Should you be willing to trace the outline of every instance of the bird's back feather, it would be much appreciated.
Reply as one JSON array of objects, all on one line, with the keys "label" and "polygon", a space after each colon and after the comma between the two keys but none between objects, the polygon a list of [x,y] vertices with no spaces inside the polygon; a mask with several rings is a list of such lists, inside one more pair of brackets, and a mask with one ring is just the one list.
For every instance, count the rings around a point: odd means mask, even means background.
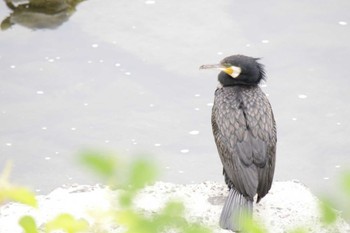
[{"label": "bird's back feather", "polygon": [[266,194],[271,187],[275,163],[276,141],[276,128],[271,106],[266,96],[257,85],[255,86],[233,86],[223,87],[216,90],[214,104],[212,112],[212,124],[213,132],[218,151],[224,168],[225,179],[227,184],[230,188],[234,188],[242,195],[251,200],[257,193],[259,201]]}]

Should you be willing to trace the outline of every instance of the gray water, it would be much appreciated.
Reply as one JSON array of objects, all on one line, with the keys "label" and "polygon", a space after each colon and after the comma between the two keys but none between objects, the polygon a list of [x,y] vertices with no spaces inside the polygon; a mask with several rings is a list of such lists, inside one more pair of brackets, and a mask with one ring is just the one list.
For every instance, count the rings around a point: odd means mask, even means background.
[{"label": "gray water", "polygon": [[[246,1],[154,0],[89,0],[76,5],[76,11],[70,11],[53,23],[45,25],[29,22],[26,13],[18,12],[9,18],[15,24],[0,33],[0,167],[8,160],[13,160],[12,182],[28,185],[41,194],[62,185],[94,183],[96,181],[77,164],[77,156],[81,150],[90,148],[112,151],[124,156],[147,155],[157,160],[162,171],[161,180],[182,183],[202,182],[206,180],[223,181],[221,166],[211,132],[210,118],[213,95],[217,82],[215,71],[198,71],[201,64],[216,63],[226,56],[234,54],[243,54],[260,58],[267,70],[267,82],[262,84],[262,88],[268,95],[273,107],[278,126],[278,152],[275,180],[298,179],[314,191],[332,193],[342,170],[350,167],[349,106],[350,94],[349,90],[350,82],[350,2],[346,0],[340,1]],[[0,20],[7,18],[13,12],[1,1]],[[56,29],[39,29],[34,27],[56,27]]]}]

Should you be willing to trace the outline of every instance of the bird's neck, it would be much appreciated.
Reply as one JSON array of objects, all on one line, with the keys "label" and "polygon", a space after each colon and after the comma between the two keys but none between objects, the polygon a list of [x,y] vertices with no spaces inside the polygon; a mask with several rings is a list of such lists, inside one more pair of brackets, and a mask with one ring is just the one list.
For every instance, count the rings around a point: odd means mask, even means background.
[{"label": "bird's neck", "polygon": [[225,73],[224,72],[220,72],[218,76],[218,80],[222,87],[233,86],[256,86],[259,84],[257,83],[248,83],[244,81],[241,80],[243,79],[237,79],[233,78]]}]

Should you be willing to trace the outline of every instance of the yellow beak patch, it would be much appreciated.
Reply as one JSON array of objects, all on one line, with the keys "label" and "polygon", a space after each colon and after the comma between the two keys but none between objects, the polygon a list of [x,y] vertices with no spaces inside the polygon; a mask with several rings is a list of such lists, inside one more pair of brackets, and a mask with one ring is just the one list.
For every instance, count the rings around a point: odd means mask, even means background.
[{"label": "yellow beak patch", "polygon": [[219,69],[223,71],[234,78],[236,78],[240,75],[241,71],[241,68],[239,67],[233,66],[229,66],[231,67],[224,67]]}]

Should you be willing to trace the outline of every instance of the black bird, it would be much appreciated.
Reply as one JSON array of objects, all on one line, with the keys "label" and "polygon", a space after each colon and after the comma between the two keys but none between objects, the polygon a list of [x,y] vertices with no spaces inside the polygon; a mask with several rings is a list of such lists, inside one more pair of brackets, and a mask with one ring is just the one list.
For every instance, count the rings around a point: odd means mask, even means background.
[{"label": "black bird", "polygon": [[199,69],[218,69],[222,71],[218,74],[219,85],[215,92],[215,98],[212,110],[212,130],[223,167],[223,172],[225,181],[229,188],[229,195],[225,202],[220,219],[220,227],[234,231],[238,231],[242,230],[242,219],[245,214],[252,215],[254,197],[257,193],[257,203],[267,194],[271,187],[274,173],[276,148],[276,126],[271,106],[265,94],[263,93],[258,84],[265,79],[265,72],[262,64],[258,63],[258,59],[242,55],[235,55],[224,58],[218,65],[203,65]]}]

